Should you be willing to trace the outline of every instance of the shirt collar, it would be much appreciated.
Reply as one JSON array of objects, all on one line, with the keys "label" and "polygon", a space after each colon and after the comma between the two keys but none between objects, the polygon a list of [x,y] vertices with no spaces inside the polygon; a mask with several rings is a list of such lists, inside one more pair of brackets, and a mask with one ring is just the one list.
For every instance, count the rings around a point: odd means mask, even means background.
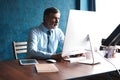
[{"label": "shirt collar", "polygon": [[[50,31],[42,24],[41,23],[41,27],[40,27],[43,32],[47,33],[47,31]],[[53,30],[54,29],[49,30],[52,32]]]}]

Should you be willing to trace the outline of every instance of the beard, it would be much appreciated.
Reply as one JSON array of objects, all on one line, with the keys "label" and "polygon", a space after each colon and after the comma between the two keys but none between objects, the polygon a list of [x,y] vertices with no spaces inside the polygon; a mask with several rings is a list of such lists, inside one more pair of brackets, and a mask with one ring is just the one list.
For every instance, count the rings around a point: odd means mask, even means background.
[{"label": "beard", "polygon": [[51,29],[55,29],[56,27],[57,25],[58,27],[58,23],[53,23],[55,24],[49,24],[49,26]]}]

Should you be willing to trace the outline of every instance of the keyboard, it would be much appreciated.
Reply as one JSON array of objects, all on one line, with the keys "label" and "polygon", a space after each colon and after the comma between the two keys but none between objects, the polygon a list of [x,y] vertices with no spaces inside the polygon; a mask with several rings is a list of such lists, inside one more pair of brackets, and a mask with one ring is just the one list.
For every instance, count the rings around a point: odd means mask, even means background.
[{"label": "keyboard", "polygon": [[94,60],[92,59],[88,59],[86,60],[78,61],[78,63],[85,64],[92,64],[90,65],[98,64],[101,62],[97,60],[92,61]]},{"label": "keyboard", "polygon": [[72,57],[65,59],[67,61],[72,62],[70,63],[81,61],[86,60],[86,57]]}]

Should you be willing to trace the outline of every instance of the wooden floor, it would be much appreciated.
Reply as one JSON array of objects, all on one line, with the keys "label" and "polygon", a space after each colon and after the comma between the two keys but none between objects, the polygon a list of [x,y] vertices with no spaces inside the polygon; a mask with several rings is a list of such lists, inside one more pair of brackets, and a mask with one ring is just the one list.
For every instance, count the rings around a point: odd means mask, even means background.
[{"label": "wooden floor", "polygon": [[117,71],[113,71],[115,72],[111,72],[97,75],[93,76],[84,77],[79,79],[72,79],[75,80],[120,80],[120,76]]}]

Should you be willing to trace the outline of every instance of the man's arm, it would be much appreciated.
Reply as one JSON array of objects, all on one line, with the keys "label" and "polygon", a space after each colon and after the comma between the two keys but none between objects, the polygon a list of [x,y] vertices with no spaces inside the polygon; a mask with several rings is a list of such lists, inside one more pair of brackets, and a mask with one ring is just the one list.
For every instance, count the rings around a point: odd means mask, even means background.
[{"label": "man's arm", "polygon": [[59,40],[58,47],[56,52],[59,53],[61,53],[63,48],[64,40],[64,34],[61,29],[57,30],[59,31],[59,35],[57,36],[59,36]]}]

